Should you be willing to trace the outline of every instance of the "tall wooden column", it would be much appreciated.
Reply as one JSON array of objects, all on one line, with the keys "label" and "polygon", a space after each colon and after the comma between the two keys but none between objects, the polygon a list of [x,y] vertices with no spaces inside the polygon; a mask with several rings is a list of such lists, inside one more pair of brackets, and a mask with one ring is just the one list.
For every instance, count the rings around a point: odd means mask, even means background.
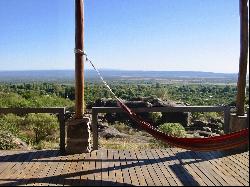
[{"label": "tall wooden column", "polygon": [[75,57],[75,109],[76,113],[75,118],[71,119],[67,121],[67,140],[66,153],[73,154],[87,152],[91,151],[91,139],[90,122],[90,118],[84,116],[84,57],[82,56],[82,52],[84,48],[84,23],[83,18],[84,10],[83,12],[84,6],[84,0],[75,0]]},{"label": "tall wooden column", "polygon": [[240,6],[240,50],[239,69],[238,79],[237,88],[237,102],[236,100],[237,113],[236,111],[237,116],[242,116],[245,114],[244,107],[245,99],[246,79],[247,70],[248,56],[248,4],[248,0],[239,0]]},{"label": "tall wooden column", "polygon": [[[83,116],[84,110],[84,57],[79,53],[75,53],[75,106],[76,118],[80,120]],[[84,50],[84,0],[75,0],[75,48],[77,49]]]},{"label": "tall wooden column", "polygon": [[[248,119],[247,113],[246,115],[245,113],[244,106],[245,100],[246,78],[247,68],[248,58],[247,60],[248,54],[248,4],[247,6],[248,0],[239,0],[240,10],[240,51],[239,66],[239,70],[237,88],[236,113],[231,113],[230,118],[229,132],[235,132],[239,131],[243,129],[249,128]],[[233,151],[242,152],[247,151],[249,148],[249,144],[245,144],[245,145],[240,146],[235,149],[228,151]]]}]

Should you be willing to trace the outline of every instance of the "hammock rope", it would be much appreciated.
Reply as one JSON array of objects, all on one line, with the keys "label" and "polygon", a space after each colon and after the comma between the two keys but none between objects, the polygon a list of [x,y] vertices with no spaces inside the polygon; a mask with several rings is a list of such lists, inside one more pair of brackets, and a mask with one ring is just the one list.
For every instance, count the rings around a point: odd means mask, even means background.
[{"label": "hammock rope", "polygon": [[158,130],[152,125],[144,120],[140,116],[135,113],[129,108],[126,105],[120,98],[118,98],[107,83],[102,76],[100,72],[93,63],[81,49],[75,49],[75,53],[78,53],[86,57],[86,61],[89,62],[94,69],[97,73],[102,82],[110,92],[117,101],[118,106],[122,108],[124,112],[126,112],[131,119],[136,122],[136,124],[154,137],[170,145],[185,149],[196,151],[215,151],[231,149],[240,146],[249,142],[249,132],[248,128],[240,131],[218,136],[205,138],[185,138],[171,137],[165,133]]}]

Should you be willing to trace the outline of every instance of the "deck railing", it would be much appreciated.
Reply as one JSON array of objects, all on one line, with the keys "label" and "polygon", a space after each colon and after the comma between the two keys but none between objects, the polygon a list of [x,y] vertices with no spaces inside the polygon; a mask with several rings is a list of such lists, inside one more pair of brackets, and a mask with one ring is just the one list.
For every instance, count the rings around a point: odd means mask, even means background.
[{"label": "deck railing", "polygon": [[[133,108],[133,111],[137,113],[146,112],[223,112],[224,114],[224,124],[223,128],[225,133],[228,133],[229,131],[230,109],[232,108],[229,106],[176,106],[174,107],[162,107],[140,108]],[[65,108],[61,107],[58,108],[0,108],[0,114],[6,114],[11,113],[16,114],[41,113],[45,113],[58,114],[58,118],[60,126],[60,150],[61,152],[65,152]],[[122,113],[124,112],[121,108],[117,107],[93,107],[92,110],[92,118],[93,140],[93,149],[96,150],[98,149],[98,114],[101,113]]]},{"label": "deck railing", "polygon": [[0,108],[0,114],[6,114],[11,113],[15,114],[20,115],[31,113],[45,113],[58,114],[58,118],[60,131],[60,150],[63,154],[65,151],[65,108],[63,107],[56,107],[54,108]]},{"label": "deck railing", "polygon": [[[230,110],[232,108],[229,106],[176,106],[174,107],[161,107],[141,108],[133,108],[133,111],[137,113],[146,112],[223,112],[224,114],[224,123],[223,128],[225,133],[228,133],[229,131]],[[120,113],[124,112],[121,108],[117,107],[93,107],[92,110],[92,119],[93,139],[93,149],[96,150],[98,149],[98,114],[101,113]]]}]

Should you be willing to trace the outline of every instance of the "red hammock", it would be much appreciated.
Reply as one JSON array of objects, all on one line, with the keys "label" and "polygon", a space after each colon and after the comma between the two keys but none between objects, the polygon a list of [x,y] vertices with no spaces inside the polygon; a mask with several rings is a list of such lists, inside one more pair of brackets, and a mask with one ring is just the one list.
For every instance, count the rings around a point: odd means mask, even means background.
[{"label": "red hammock", "polygon": [[125,105],[122,101],[118,100],[118,105],[128,114],[130,118],[136,122],[140,127],[153,136],[158,139],[173,146],[196,151],[216,151],[230,149],[237,147],[241,145],[246,144],[249,142],[249,132],[248,128],[240,131],[229,134],[214,137],[204,138],[182,138],[172,137],[158,130],[144,120]]}]

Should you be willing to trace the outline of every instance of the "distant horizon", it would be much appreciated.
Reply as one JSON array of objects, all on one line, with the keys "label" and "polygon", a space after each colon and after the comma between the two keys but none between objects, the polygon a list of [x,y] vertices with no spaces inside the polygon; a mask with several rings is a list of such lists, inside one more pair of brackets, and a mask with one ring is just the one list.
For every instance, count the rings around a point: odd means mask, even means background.
[{"label": "distant horizon", "polygon": [[[189,70],[137,70],[119,69],[113,69],[105,68],[101,68],[98,70],[105,71],[125,71],[132,72],[136,71],[143,72],[189,72],[206,73],[223,74],[238,74],[238,72],[217,72],[207,71]],[[40,71],[76,71],[73,69],[27,69],[25,70],[0,70],[0,72],[23,72]],[[94,70],[89,68],[85,68],[85,70],[90,71],[96,71]]]}]

